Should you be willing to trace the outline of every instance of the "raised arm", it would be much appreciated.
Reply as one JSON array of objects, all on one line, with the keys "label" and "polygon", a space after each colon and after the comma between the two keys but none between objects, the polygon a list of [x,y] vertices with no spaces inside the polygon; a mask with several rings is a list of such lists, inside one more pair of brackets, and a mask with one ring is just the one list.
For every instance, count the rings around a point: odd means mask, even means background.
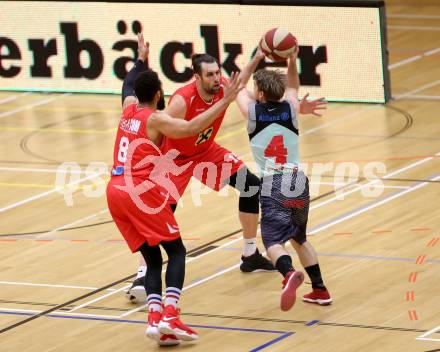
[{"label": "raised arm", "polygon": [[153,129],[168,137],[177,139],[192,136],[202,131],[212,124],[236,97],[240,90],[242,90],[241,80],[237,73],[233,73],[232,78],[229,83],[228,82],[224,88],[224,95],[222,99],[216,103],[210,108],[189,121],[182,119],[172,117],[165,112],[159,112],[152,114],[148,120],[148,130]]},{"label": "raised arm", "polygon": [[312,114],[316,116],[322,116],[316,111],[326,109],[326,102],[323,97],[315,100],[308,101],[307,99],[309,95],[308,92],[301,100],[299,103],[298,94],[300,83],[299,76],[296,62],[299,50],[299,45],[297,44],[294,52],[290,55],[289,60],[286,81],[286,87],[284,97],[285,100],[290,100],[294,105],[298,113],[305,114]]},{"label": "raised arm", "polygon": [[[240,73],[240,77],[243,85],[245,88],[250,78],[260,62],[264,58],[264,54],[261,49],[259,44],[256,53],[249,63],[244,67]],[[250,103],[255,101],[255,100],[251,92],[246,89],[242,89],[237,95],[236,102],[243,116],[243,117],[247,119],[248,113],[248,107]]]},{"label": "raised arm", "polygon": [[149,43],[144,41],[143,33],[138,33],[138,58],[133,67],[128,73],[125,78],[123,83],[121,96],[122,100],[122,105],[123,111],[130,104],[137,103],[137,99],[134,93],[134,82],[138,75],[147,69],[145,61],[147,60],[149,53]]},{"label": "raised arm", "polygon": [[298,93],[300,84],[298,71],[296,62],[299,49],[299,45],[297,44],[294,50],[289,57],[288,61],[288,65],[286,81],[285,93],[283,99],[286,100],[290,100],[294,105],[297,111],[299,112],[299,106]]}]

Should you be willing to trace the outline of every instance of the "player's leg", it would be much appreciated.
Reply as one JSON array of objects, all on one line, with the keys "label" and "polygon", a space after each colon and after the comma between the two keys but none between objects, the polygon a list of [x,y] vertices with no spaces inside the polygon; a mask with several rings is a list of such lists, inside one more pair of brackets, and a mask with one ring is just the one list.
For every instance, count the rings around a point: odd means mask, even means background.
[{"label": "player's leg", "polygon": [[193,176],[201,182],[211,188],[217,191],[228,184],[240,191],[239,206],[239,218],[243,231],[243,252],[241,260],[240,270],[244,272],[271,271],[276,271],[271,262],[259,253],[256,243],[256,239],[259,215],[259,192],[260,182],[259,178],[250,172],[245,165],[235,154],[215,143],[213,143],[205,154],[199,158],[198,163],[209,163],[215,165],[215,170],[214,177],[210,177],[210,172],[204,172],[199,167],[195,167]]},{"label": "player's leg", "polygon": [[153,339],[158,342],[159,345],[176,345],[180,343],[180,341],[175,335],[169,334],[162,334],[159,330],[159,323],[162,317],[162,281],[161,276],[163,260],[159,246],[149,246],[146,242],[138,249],[147,264],[149,269],[144,278],[145,286],[144,290],[147,292],[148,310],[148,324],[145,332],[148,337]]},{"label": "player's leg", "polygon": [[259,195],[260,179],[248,170],[246,166],[243,166],[228,179],[228,184],[236,189],[240,192],[239,201],[239,219],[241,223],[243,231],[243,254],[241,260],[240,271],[245,272],[272,271],[276,271],[273,265],[264,257],[259,253],[256,243],[256,239],[259,216]]},{"label": "player's leg", "polygon": [[[144,278],[147,268],[143,257],[140,254],[138,271],[136,277],[131,287],[126,294],[126,298],[132,303],[137,303],[144,302],[146,297],[144,286]],[[189,167],[184,173],[177,176],[172,174],[168,176],[175,185],[180,195],[182,195],[185,190],[190,179],[191,179],[193,167]],[[173,199],[170,205],[172,212],[175,212],[177,205],[178,199]]]},{"label": "player's leg", "polygon": [[260,200],[262,213],[261,220],[261,230],[264,246],[266,247],[267,253],[272,262],[283,277],[282,286],[282,290],[280,302],[280,308],[284,311],[288,310],[295,304],[296,298],[296,290],[302,283],[304,279],[304,274],[300,271],[294,269],[291,257],[284,247],[284,243],[292,236],[291,228],[290,211],[282,206],[276,197],[268,196],[262,196]]},{"label": "player's leg", "polygon": [[326,305],[331,304],[332,300],[328,291],[324,284],[321,273],[320,267],[318,261],[318,256],[312,245],[307,241],[306,234],[310,199],[309,194],[309,190],[307,177],[302,173],[299,172],[295,181],[295,185],[301,183],[300,179],[305,180],[303,193],[293,199],[290,203],[291,207],[291,215],[294,235],[290,242],[297,253],[301,263],[310,278],[312,285],[312,292],[303,296],[303,301],[311,303],[317,303],[321,305]]},{"label": "player's leg", "polygon": [[136,277],[131,286],[126,293],[126,297],[129,301],[131,303],[135,304],[144,302],[146,298],[145,284],[144,281],[147,269],[145,261],[141,254],[139,257],[139,264],[138,271]]},{"label": "player's leg", "polygon": [[160,336],[158,326],[162,313],[162,283],[161,274],[163,261],[160,249],[158,245],[150,246],[145,242],[139,249],[140,252],[148,266],[148,271],[144,279],[148,305],[148,326],[146,332],[147,336],[156,340],[158,340]]},{"label": "player's leg", "polygon": [[168,261],[165,278],[166,282],[166,290],[163,315],[159,325],[160,332],[168,334],[173,334],[177,336],[177,338],[187,341],[192,341],[198,339],[198,334],[193,330],[184,324],[179,318],[180,310],[178,306],[185,276],[185,268],[186,250],[180,237],[179,239],[167,242],[163,241],[161,244],[168,256]]},{"label": "player's leg", "polygon": [[[142,216],[142,214],[136,214],[137,209],[133,207],[133,203],[126,193],[121,191],[114,187],[116,185],[120,186],[124,183],[120,180],[112,179],[109,183],[107,189],[107,199],[110,213],[120,231],[132,252],[136,252],[141,248],[147,257],[148,248],[144,234],[139,232],[135,225],[137,221],[132,218],[133,215]],[[165,335],[159,333],[155,324],[161,318],[161,282],[160,281],[153,284],[153,290],[156,291],[148,300],[152,313],[149,317],[149,323],[147,327],[146,334],[158,341],[158,345],[176,345],[181,342],[175,336]],[[161,266],[162,260],[161,255],[152,249],[151,260]],[[144,217],[145,225],[148,227],[152,217]],[[157,280],[157,269],[151,272],[156,275],[155,280]],[[144,285],[143,290],[143,295],[146,296],[146,289]],[[161,269],[158,269],[160,280]],[[154,288],[154,285],[160,286],[160,288]]]},{"label": "player's leg", "polygon": [[282,292],[280,302],[280,308],[284,311],[290,310],[295,303],[296,299],[296,290],[302,283],[304,279],[304,274],[300,271],[296,271],[293,266],[291,257],[284,247],[284,245],[278,244],[274,244],[267,248],[267,253],[272,262],[283,277],[282,286],[283,291]]},{"label": "player's leg", "polygon": [[332,299],[328,290],[324,284],[318,260],[318,255],[313,247],[310,242],[306,241],[301,244],[297,243],[296,240],[291,240],[292,245],[297,253],[301,263],[308,275],[311,281],[312,285],[312,292],[309,293],[303,296],[303,301],[310,303],[316,303],[320,305],[328,305],[332,303]]}]

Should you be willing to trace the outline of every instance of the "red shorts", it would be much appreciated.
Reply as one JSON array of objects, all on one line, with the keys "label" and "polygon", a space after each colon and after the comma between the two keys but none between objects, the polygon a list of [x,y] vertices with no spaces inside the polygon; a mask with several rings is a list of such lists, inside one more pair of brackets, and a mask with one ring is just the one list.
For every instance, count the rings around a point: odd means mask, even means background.
[{"label": "red shorts", "polygon": [[[175,158],[174,162],[180,167],[188,163],[191,163],[187,169],[182,173],[178,175],[168,175],[176,187],[181,198],[192,176],[195,177],[202,183],[212,189],[218,191],[226,185],[226,181],[240,169],[245,164],[235,154],[228,150],[213,142],[209,148],[204,152],[194,156]],[[175,199],[176,204],[179,199]]]},{"label": "red shorts", "polygon": [[[114,186],[125,186],[124,176],[112,177],[107,186],[107,200],[109,209],[112,217],[132,252],[137,251],[141,245],[146,242],[151,246],[157,245],[163,241],[172,241],[180,238],[180,232],[172,211],[167,200],[167,192],[157,185],[153,188],[137,196],[133,197],[127,192]],[[139,184],[143,181],[138,179],[133,179],[135,184]]]}]

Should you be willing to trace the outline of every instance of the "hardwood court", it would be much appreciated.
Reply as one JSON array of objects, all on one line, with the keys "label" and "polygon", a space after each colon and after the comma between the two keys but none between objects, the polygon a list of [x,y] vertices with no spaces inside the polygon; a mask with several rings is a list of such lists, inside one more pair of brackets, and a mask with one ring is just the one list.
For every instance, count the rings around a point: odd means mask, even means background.
[{"label": "hardwood court", "polygon": [[[302,134],[301,152],[304,162],[335,163],[320,181],[314,168],[309,170],[313,196],[309,224],[310,240],[319,252],[324,278],[334,298],[333,306],[321,307],[300,302],[287,314],[279,310],[280,274],[241,274],[237,268],[241,251],[240,226],[236,215],[237,197],[232,190],[220,197],[215,192],[203,195],[199,204],[188,189],[176,213],[188,251],[187,278],[182,302],[183,318],[202,335],[198,344],[181,344],[179,351],[430,351],[440,349],[440,223],[438,210],[440,195],[440,125],[437,118],[440,107],[440,8],[436,6],[399,6],[394,1],[388,8],[390,63],[394,99],[387,106],[359,104],[330,104],[324,118],[303,117],[299,123]],[[1,92],[0,97],[0,132],[3,140],[0,160],[0,204],[1,220],[0,329],[8,329],[0,335],[0,351],[154,351],[160,349],[144,336],[146,314],[144,306],[131,306],[123,296],[137,267],[137,256],[131,254],[107,212],[104,190],[107,170],[87,169],[91,162],[111,163],[115,129],[120,113],[119,96],[67,94],[50,94]],[[372,187],[361,172],[359,179],[335,178],[336,167],[347,161],[355,161],[362,171],[369,162],[382,162],[386,169],[379,171],[385,188],[381,195],[367,199],[362,192]],[[236,152],[248,163],[252,160],[244,128],[236,107],[232,104],[217,141]],[[72,206],[68,206],[59,189],[54,188],[57,167],[64,161],[74,161],[79,165],[65,173],[70,186]],[[298,289],[300,296],[308,291],[311,285],[305,284]],[[300,265],[295,255],[296,268]]]}]

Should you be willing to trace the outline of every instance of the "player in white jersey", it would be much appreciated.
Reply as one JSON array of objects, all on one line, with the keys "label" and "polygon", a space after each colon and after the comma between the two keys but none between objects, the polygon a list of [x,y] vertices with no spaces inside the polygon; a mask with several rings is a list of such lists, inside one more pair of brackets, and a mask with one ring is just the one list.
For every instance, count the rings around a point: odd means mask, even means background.
[{"label": "player in white jersey", "polygon": [[[254,91],[241,90],[236,100],[243,115],[247,119],[249,137],[254,158],[259,167],[262,182],[260,201],[262,213],[261,222],[261,230],[263,239],[269,258],[284,278],[280,306],[283,311],[289,310],[294,304],[296,299],[296,290],[304,279],[304,273],[294,270],[291,257],[283,245],[289,240],[296,251],[303,266],[311,280],[313,291],[303,296],[303,301],[327,306],[333,301],[323,282],[316,252],[306,237],[306,231],[310,198],[307,176],[299,169],[298,138],[297,113],[319,115],[317,111],[326,107],[323,98],[307,102],[307,95],[299,102],[298,96],[299,78],[296,63],[299,46],[289,58],[287,77],[279,71],[267,70],[259,70],[254,75]],[[258,50],[254,58],[242,71],[243,84],[247,83],[251,75],[264,55]]]}]

